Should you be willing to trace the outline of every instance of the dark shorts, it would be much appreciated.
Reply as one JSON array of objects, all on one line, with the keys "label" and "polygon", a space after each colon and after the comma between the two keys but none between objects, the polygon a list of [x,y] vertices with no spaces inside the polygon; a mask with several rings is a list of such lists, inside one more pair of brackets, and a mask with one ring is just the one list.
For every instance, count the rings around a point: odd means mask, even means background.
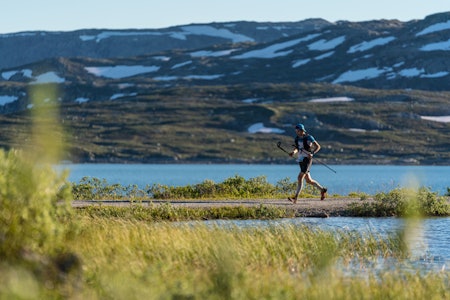
[{"label": "dark shorts", "polygon": [[310,158],[306,157],[302,160],[304,161],[299,162],[300,169],[302,173],[306,173],[309,172],[312,162],[312,160]]}]

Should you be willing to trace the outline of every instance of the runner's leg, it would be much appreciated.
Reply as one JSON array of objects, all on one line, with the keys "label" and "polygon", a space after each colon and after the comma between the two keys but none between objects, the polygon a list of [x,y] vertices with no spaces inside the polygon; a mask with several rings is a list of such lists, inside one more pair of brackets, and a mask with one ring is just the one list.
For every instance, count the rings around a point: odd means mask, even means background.
[{"label": "runner's leg", "polygon": [[305,177],[307,183],[312,185],[319,189],[321,192],[321,200],[324,200],[326,195],[327,189],[319,184],[318,182],[313,179],[312,178],[309,172],[308,172]]},{"label": "runner's leg", "polygon": [[300,172],[297,179],[297,187],[295,195],[292,197],[288,197],[288,200],[295,204],[297,203],[297,200],[300,193],[302,189],[303,185],[303,180],[305,176],[305,173],[301,172]]},{"label": "runner's leg", "polygon": [[305,177],[307,183],[312,185],[321,190],[323,189],[323,188],[316,180],[312,179],[311,175],[309,174],[311,173],[307,173]]},{"label": "runner's leg", "polygon": [[302,189],[303,185],[303,180],[308,171],[307,159],[306,161],[305,159],[301,162],[299,162],[300,172],[297,178],[297,187],[295,195],[292,197],[288,197],[288,200],[295,204],[297,201],[297,199]]},{"label": "runner's leg", "polygon": [[298,197],[303,187],[303,179],[305,178],[306,174],[302,172],[300,172],[298,176],[297,189],[295,194],[295,198],[299,198]]}]

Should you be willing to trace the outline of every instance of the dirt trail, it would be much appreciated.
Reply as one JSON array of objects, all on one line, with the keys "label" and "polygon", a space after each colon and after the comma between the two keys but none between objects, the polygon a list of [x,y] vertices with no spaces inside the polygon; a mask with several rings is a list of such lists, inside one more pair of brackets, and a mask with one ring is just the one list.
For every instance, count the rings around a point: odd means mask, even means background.
[{"label": "dirt trail", "polygon": [[[287,200],[279,199],[270,199],[218,200],[156,200],[137,202],[109,200],[90,200],[80,201],[82,200],[73,201],[73,207],[83,207],[92,205],[96,206],[98,205],[119,206],[142,205],[146,206],[166,204],[169,203],[173,206],[177,207],[189,207],[201,209],[205,209],[213,207],[236,206],[258,206],[262,205],[279,207],[294,210],[296,215],[300,217],[317,217],[344,216],[348,215],[348,206],[349,204],[361,201],[359,198],[338,197],[340,198],[328,198],[323,201],[317,198],[310,198],[298,199],[297,203],[293,204]],[[363,201],[373,201],[369,198]]]}]

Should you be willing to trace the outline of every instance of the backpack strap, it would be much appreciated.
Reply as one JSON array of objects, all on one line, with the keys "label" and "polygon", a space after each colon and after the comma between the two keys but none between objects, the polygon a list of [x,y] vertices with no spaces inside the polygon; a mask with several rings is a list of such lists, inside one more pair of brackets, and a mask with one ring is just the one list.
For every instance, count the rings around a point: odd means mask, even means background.
[{"label": "backpack strap", "polygon": [[308,143],[308,135],[305,135],[303,138],[303,149],[309,152],[310,152],[311,148],[309,144]]},{"label": "backpack strap", "polygon": [[294,142],[295,140],[295,144],[293,145],[295,148],[296,149],[299,151],[301,150],[299,146],[299,138],[300,137],[296,136]]}]

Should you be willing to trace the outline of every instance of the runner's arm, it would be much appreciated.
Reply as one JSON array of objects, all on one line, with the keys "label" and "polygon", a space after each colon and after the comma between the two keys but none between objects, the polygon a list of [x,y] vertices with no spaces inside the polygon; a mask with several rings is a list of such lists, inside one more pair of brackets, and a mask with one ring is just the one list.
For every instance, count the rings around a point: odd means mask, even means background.
[{"label": "runner's arm", "polygon": [[295,155],[298,151],[297,147],[296,149],[295,147],[292,152],[289,153],[289,154],[291,157]]},{"label": "runner's arm", "polygon": [[313,155],[320,151],[321,147],[319,143],[316,141],[314,141],[311,146],[311,150],[310,154]]}]

